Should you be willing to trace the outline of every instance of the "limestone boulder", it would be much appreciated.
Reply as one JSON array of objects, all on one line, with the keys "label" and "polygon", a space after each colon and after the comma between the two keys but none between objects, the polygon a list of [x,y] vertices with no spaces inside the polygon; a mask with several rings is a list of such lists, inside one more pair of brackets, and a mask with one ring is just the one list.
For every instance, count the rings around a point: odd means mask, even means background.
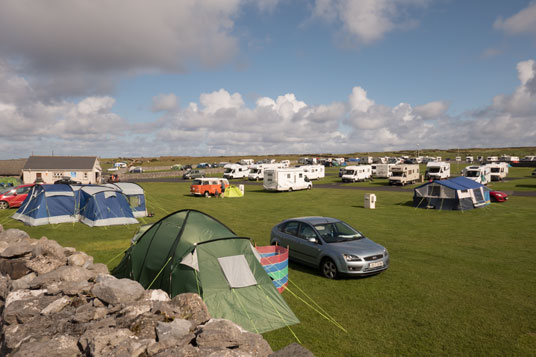
[{"label": "limestone boulder", "polygon": [[108,279],[103,281],[95,283],[91,291],[93,295],[106,303],[114,305],[123,304],[127,305],[141,298],[144,294],[144,288],[138,282],[128,279]]}]

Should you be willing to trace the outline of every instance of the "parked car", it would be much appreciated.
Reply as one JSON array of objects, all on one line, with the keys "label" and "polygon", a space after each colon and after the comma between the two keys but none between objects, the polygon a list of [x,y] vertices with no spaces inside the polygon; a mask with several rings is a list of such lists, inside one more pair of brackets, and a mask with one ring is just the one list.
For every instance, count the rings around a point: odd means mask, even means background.
[{"label": "parked car", "polygon": [[21,185],[13,188],[9,188],[0,194],[0,209],[4,209],[20,207],[22,203],[26,198],[30,189],[35,185],[31,184],[27,184],[25,185]]},{"label": "parked car", "polygon": [[203,178],[205,177],[205,173],[203,170],[199,170],[193,169],[195,170],[189,170],[183,174],[183,179],[190,179],[199,178]]},{"label": "parked car", "polygon": [[369,239],[346,223],[333,217],[304,217],[287,219],[272,228],[270,241],[272,245],[277,244],[285,247],[289,245],[289,259],[320,269],[321,273],[327,278],[333,279],[341,275],[365,276],[378,273],[385,270],[389,267],[389,257],[387,249]]},{"label": "parked car", "polygon": [[221,185],[223,181],[226,188],[229,187],[229,183],[227,179],[217,178],[197,178],[199,179],[194,179],[191,185],[190,189],[191,195],[203,196],[208,197],[212,195],[215,196],[219,196],[221,193]]},{"label": "parked car", "polygon": [[501,191],[499,191],[493,190],[495,191],[490,191],[490,198],[492,202],[504,202],[508,200],[508,195],[505,193]]},{"label": "parked car", "polygon": [[82,182],[75,181],[68,177],[64,177],[58,180],[54,181],[54,184],[61,184],[76,185],[80,185],[81,183]]}]

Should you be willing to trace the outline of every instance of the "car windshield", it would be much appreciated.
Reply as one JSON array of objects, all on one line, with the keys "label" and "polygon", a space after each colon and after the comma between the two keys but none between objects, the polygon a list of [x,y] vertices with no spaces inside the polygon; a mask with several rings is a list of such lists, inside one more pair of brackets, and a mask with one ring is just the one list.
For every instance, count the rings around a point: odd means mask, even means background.
[{"label": "car windshield", "polygon": [[193,180],[192,185],[201,185],[202,183],[202,181],[200,180]]},{"label": "car windshield", "polygon": [[334,243],[355,240],[360,239],[364,237],[361,233],[357,231],[344,222],[340,221],[340,222],[322,224],[318,224],[314,226],[318,232],[325,242],[330,243]]},{"label": "car windshield", "polygon": [[480,172],[478,171],[467,171],[466,173],[466,177],[478,177],[480,176]]},{"label": "car windshield", "polygon": [[9,187],[7,188],[1,188],[0,190],[0,194],[2,194],[6,193],[11,190],[13,190],[13,187]]}]

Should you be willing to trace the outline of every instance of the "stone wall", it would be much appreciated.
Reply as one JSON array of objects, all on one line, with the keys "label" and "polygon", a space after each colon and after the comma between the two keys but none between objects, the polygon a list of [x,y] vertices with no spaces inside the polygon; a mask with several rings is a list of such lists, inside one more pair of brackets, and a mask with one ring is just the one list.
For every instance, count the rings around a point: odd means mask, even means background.
[{"label": "stone wall", "polygon": [[93,258],[72,248],[65,248],[43,236],[40,240],[31,239],[26,232],[15,229],[4,230],[0,224],[0,356],[313,356],[310,352],[298,344],[292,344],[274,353],[262,336],[246,331],[231,321],[220,319],[212,319],[206,306],[199,295],[190,293],[178,295],[171,299],[163,290],[146,290],[137,282],[127,279],[118,279],[110,275],[105,264],[94,264]]}]

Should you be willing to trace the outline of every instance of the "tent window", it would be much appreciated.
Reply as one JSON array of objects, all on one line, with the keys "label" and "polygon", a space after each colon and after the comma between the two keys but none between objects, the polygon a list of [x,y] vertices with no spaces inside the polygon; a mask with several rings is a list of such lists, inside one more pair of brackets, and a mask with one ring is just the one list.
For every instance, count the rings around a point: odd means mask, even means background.
[{"label": "tent window", "polygon": [[475,189],[474,191],[473,189],[474,196],[477,201],[482,201],[483,199],[482,193],[481,193],[480,189]]},{"label": "tent window", "polygon": [[428,194],[429,196],[438,197],[440,196],[440,186],[436,185],[429,185],[428,188]]},{"label": "tent window", "polygon": [[140,197],[138,196],[126,196],[130,207],[137,207],[141,205],[140,201]]},{"label": "tent window", "polygon": [[239,288],[251,286],[257,284],[256,280],[244,255],[237,255],[235,256],[231,256],[218,258],[218,261],[229,284],[231,288]]}]

